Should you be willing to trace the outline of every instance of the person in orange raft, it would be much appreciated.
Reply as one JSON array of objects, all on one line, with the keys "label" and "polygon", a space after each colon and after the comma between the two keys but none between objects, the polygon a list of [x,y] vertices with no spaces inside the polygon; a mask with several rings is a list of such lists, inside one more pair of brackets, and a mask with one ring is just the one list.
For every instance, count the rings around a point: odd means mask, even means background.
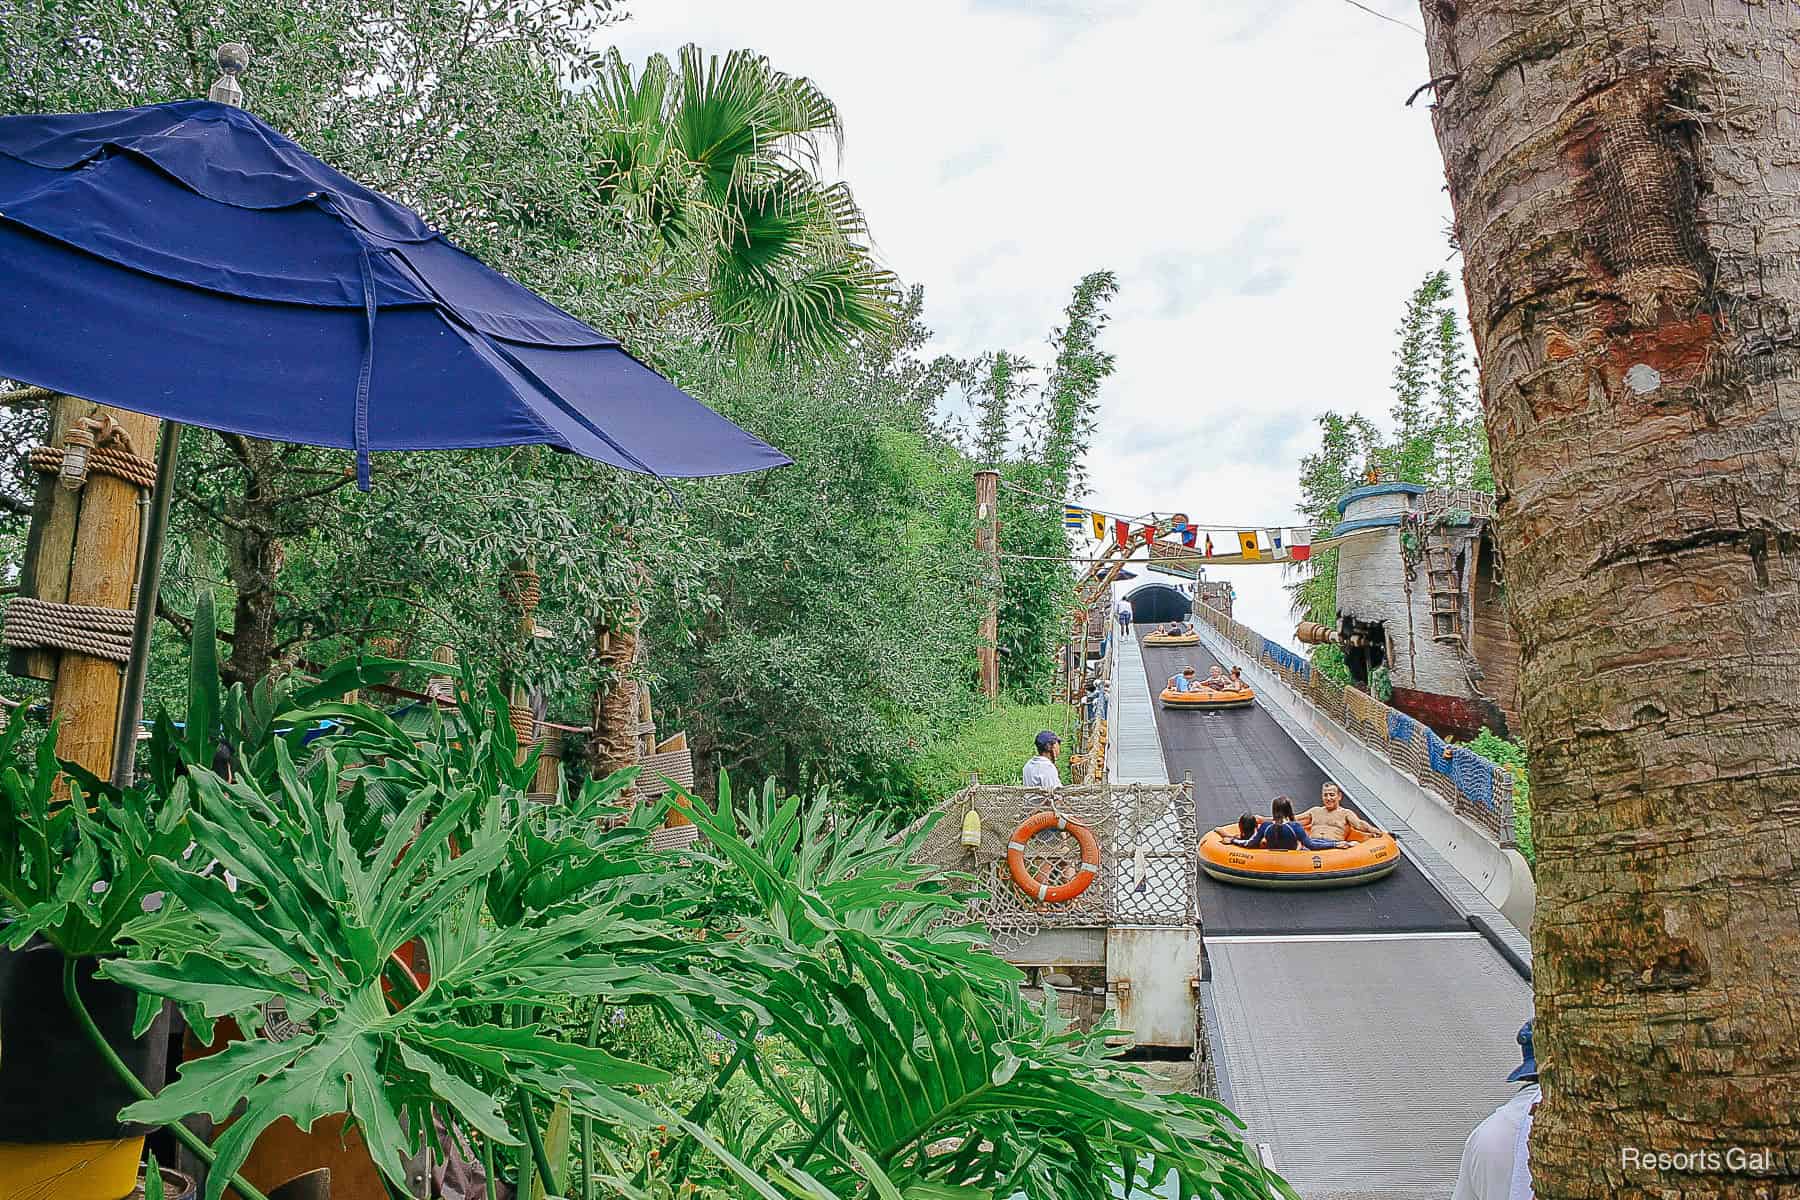
[{"label": "person in orange raft", "polygon": [[1369,835],[1375,835],[1381,832],[1378,828],[1342,805],[1342,791],[1335,783],[1326,782],[1321,789],[1321,803],[1300,814],[1298,820],[1312,837],[1323,840],[1346,841],[1348,829],[1355,829]]}]

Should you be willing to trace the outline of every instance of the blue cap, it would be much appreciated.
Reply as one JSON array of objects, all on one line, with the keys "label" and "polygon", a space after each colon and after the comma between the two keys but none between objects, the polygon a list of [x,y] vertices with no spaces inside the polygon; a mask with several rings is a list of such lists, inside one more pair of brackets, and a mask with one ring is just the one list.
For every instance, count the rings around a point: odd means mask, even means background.
[{"label": "blue cap", "polygon": [[1061,737],[1052,731],[1045,730],[1040,732],[1036,737],[1035,742],[1036,748],[1041,752],[1053,744],[1060,743]]},{"label": "blue cap", "polygon": [[1534,1018],[1525,1022],[1518,1031],[1517,1040],[1521,1048],[1523,1062],[1506,1079],[1510,1082],[1536,1078],[1539,1073],[1534,1053],[1533,1038],[1533,1030]]}]

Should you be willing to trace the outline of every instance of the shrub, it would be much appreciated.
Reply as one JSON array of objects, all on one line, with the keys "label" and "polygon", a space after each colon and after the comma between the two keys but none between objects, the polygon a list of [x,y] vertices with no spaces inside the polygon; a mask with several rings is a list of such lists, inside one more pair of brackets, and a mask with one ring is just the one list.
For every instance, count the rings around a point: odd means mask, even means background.
[{"label": "shrub", "polygon": [[1002,704],[979,716],[961,732],[930,747],[914,764],[913,774],[920,792],[933,804],[967,786],[972,770],[987,784],[1017,784],[1024,763],[1033,753],[1033,740],[1038,732],[1048,729],[1070,739],[1075,725],[1073,708],[1062,704],[1032,705]]},{"label": "shrub", "polygon": [[1519,852],[1535,866],[1535,848],[1532,838],[1530,788],[1527,752],[1518,742],[1501,737],[1485,727],[1479,736],[1467,743],[1469,749],[1489,760],[1507,767],[1513,775],[1514,836]]}]

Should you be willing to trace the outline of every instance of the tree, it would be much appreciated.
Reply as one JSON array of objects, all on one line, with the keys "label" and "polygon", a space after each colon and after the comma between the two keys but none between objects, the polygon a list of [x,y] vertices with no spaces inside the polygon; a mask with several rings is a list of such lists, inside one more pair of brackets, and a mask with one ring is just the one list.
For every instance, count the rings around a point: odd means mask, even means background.
[{"label": "tree", "polygon": [[822,150],[842,143],[837,106],[810,80],[776,70],[764,56],[739,49],[719,58],[688,44],[673,64],[655,54],[638,73],[614,50],[605,55],[595,86],[580,101],[594,124],[588,150],[600,177],[599,197],[647,222],[670,248],[669,260],[697,262],[702,280],[670,307],[704,303],[719,337],[737,347],[820,354],[842,351],[860,337],[886,337],[893,333],[897,292],[893,275],[875,264],[866,246],[866,222],[846,183],[825,183],[819,173]]},{"label": "tree", "polygon": [[[1493,490],[1486,434],[1469,387],[1464,335],[1452,299],[1449,273],[1440,270],[1427,275],[1409,298],[1398,333],[1393,380],[1392,434],[1386,437],[1363,415],[1327,412],[1317,419],[1322,431],[1320,450],[1301,459],[1301,510],[1311,522],[1315,537],[1325,537],[1338,522],[1337,500],[1364,482],[1367,469],[1378,469],[1383,478],[1445,489]],[[1330,626],[1336,623],[1336,551],[1316,551],[1307,567],[1298,568],[1286,584],[1294,615]],[[1315,650],[1312,661],[1330,671],[1336,669],[1336,650]]]},{"label": "tree", "polygon": [[697,484],[689,490],[690,539],[718,547],[706,576],[714,601],[696,606],[658,587],[647,608],[651,668],[668,711],[689,733],[702,779],[716,778],[719,769],[779,780],[794,790],[825,781],[859,804],[907,805],[908,762],[970,713],[979,618],[970,461],[933,429],[934,411],[954,373],[954,363],[923,357],[922,294],[915,289],[903,311],[900,340],[864,345],[848,358],[733,362],[696,350],[679,368],[731,418],[747,418],[797,460],[782,471]]},{"label": "tree", "polygon": [[1114,355],[1100,349],[1097,341],[1107,322],[1105,304],[1117,293],[1116,277],[1108,270],[1086,274],[1074,288],[1061,325],[1049,335],[1053,364],[1027,427],[1042,432],[1025,437],[1015,457],[1001,466],[1002,480],[1015,486],[1001,489],[999,512],[1002,535],[1002,592],[998,632],[1003,687],[1011,694],[1033,703],[1046,701],[1054,675],[1057,655],[1067,635],[1074,604],[1074,576],[1060,564],[1069,553],[1069,538],[1063,524],[1063,505],[1086,489],[1083,464],[1092,435],[1099,388],[1114,369]]},{"label": "tree", "polygon": [[985,466],[996,466],[1006,461],[1010,447],[1015,439],[1013,401],[1030,391],[1029,377],[1035,369],[1030,362],[1017,355],[1002,350],[977,358],[965,372],[971,379],[977,413],[977,424],[972,455],[976,463]]},{"label": "tree", "polygon": [[1486,475],[1486,445],[1474,399],[1470,394],[1462,329],[1453,304],[1449,273],[1440,269],[1428,274],[1410,297],[1397,335],[1399,339],[1392,385],[1395,399],[1391,412],[1394,428],[1391,440],[1376,447],[1375,459],[1385,478],[1447,489],[1474,486]]},{"label": "tree", "polygon": [[1039,455],[1048,476],[1049,491],[1066,498],[1086,492],[1085,457],[1095,429],[1100,385],[1115,371],[1115,355],[1098,349],[1098,339],[1109,319],[1105,306],[1117,293],[1116,275],[1109,270],[1090,273],[1079,280],[1064,314],[1065,324],[1053,331],[1050,339],[1056,355],[1045,390],[1046,436]]},{"label": "tree", "polygon": [[[1316,419],[1322,433],[1320,449],[1302,459],[1300,476],[1301,510],[1316,537],[1327,535],[1338,521],[1337,500],[1363,482],[1364,471],[1381,443],[1379,433],[1370,421],[1358,414],[1327,412]],[[1337,551],[1328,549],[1316,552],[1298,575],[1287,582],[1293,615],[1334,627],[1337,621],[1335,604]]]},{"label": "tree", "polygon": [[[1436,101],[1433,116],[1455,215],[1496,480],[1509,616],[1521,636],[1524,733],[1531,761],[1539,904],[1533,932],[1538,1051],[1546,1096],[1532,1130],[1531,1163],[1539,1197],[1778,1195],[1792,1190],[1800,1122],[1795,1102],[1800,988],[1800,859],[1780,839],[1715,840],[1753,812],[1786,829],[1800,808],[1800,698],[1793,683],[1800,661],[1792,614],[1800,583],[1793,530],[1800,526],[1800,421],[1790,401],[1800,340],[1800,280],[1789,267],[1800,202],[1787,152],[1799,113],[1800,10],[1789,4],[1696,6],[1659,0],[1538,0],[1506,4],[1422,4]],[[1620,1136],[1649,1153],[1680,1154],[1680,1169],[1620,1164]],[[1732,1148],[1772,1147],[1776,1163],[1759,1172]]]}]

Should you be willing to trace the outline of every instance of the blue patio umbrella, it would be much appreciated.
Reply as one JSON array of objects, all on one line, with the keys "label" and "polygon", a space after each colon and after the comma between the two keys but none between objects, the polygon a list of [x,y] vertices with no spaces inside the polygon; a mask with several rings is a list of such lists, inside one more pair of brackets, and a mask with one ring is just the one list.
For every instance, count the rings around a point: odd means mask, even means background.
[{"label": "blue patio umbrella", "polygon": [[247,435],[356,451],[360,484],[368,486],[369,452],[547,443],[637,473],[681,477],[742,473],[785,464],[788,458],[687,395],[602,334],[462,251],[410,209],[343,176],[243,109],[208,99],[89,114],[0,117],[0,376],[167,419]]},{"label": "blue patio umbrella", "polygon": [[[0,375],[107,405],[233,433],[355,451],[359,487],[369,487],[371,451],[545,444],[631,471],[666,477],[720,476],[785,465],[789,458],[698,402],[594,329],[461,250],[409,208],[342,175],[234,103],[236,83],[225,79],[209,99],[86,114],[0,117]],[[134,726],[154,605],[170,468],[160,470],[120,724]],[[130,738],[121,736],[115,780],[128,779]],[[229,76],[244,65],[226,47],[219,60]],[[175,439],[165,435],[162,467],[173,468]]]}]

